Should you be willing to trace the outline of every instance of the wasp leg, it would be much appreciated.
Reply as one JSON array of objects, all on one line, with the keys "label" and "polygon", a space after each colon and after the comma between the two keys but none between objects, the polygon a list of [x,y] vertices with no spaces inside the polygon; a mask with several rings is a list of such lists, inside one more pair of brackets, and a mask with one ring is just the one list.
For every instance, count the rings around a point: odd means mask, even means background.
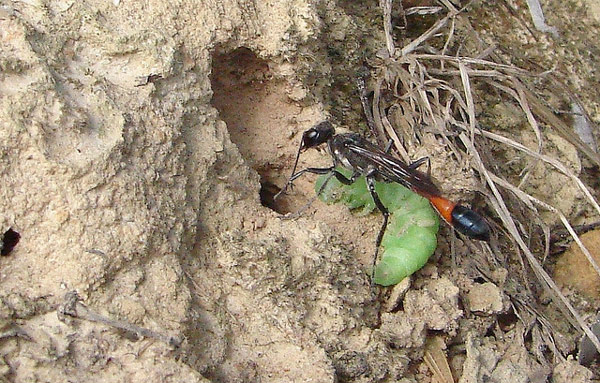
[{"label": "wasp leg", "polygon": [[348,178],[338,171],[337,170],[333,170],[332,174],[333,173],[339,182],[343,183],[345,185],[349,185],[353,184],[360,175],[360,173],[356,172],[354,172],[350,178]]},{"label": "wasp leg", "polygon": [[336,170],[332,170],[327,177],[317,192],[315,196],[314,196],[299,210],[288,217],[286,215],[286,219],[293,218],[300,216],[305,210],[309,208],[312,204],[321,194],[325,189],[330,180],[334,175],[342,184],[349,185],[353,184],[360,175],[359,173],[353,173],[350,179],[349,179],[342,174]]},{"label": "wasp leg", "polygon": [[326,174],[335,171],[333,166],[326,168],[307,168],[300,171],[292,175],[287,183],[291,183],[297,179],[301,176],[306,173],[321,174],[319,175]]},{"label": "wasp leg", "polygon": [[409,168],[415,170],[420,167],[423,163],[427,162],[427,176],[431,178],[431,165],[430,158],[428,157],[421,157],[415,161],[410,164],[409,163]]},{"label": "wasp leg", "polygon": [[[428,166],[428,175],[430,175],[430,158],[428,157],[422,157],[409,164],[408,167],[413,170],[416,170],[426,162],[427,162]],[[391,149],[393,144],[393,140],[391,138],[384,149],[385,154],[390,154]]]},{"label": "wasp leg", "polygon": [[369,104],[369,100],[365,82],[369,72],[367,68],[363,67],[357,77],[356,80],[359,96],[368,127],[372,133],[376,132],[374,119],[372,111],[372,105]]},{"label": "wasp leg", "polygon": [[348,178],[338,171],[333,166],[328,168],[307,168],[300,171],[292,175],[287,183],[290,184],[304,174],[307,173],[319,174],[320,175],[331,173],[342,183],[346,185],[352,185],[361,174],[355,171],[350,178]]},{"label": "wasp leg", "polygon": [[307,168],[300,171],[292,174],[285,185],[273,198],[276,200],[282,194],[290,187],[292,186],[293,181],[301,176],[306,173],[322,174],[326,174],[334,171],[334,166],[327,168]]},{"label": "wasp leg", "polygon": [[374,172],[370,172],[366,177],[366,181],[368,186],[369,191],[377,207],[381,212],[384,218],[379,232],[376,241],[374,259],[373,257],[371,280],[373,284],[375,273],[375,267],[377,262],[379,250],[382,240],[384,234],[387,227],[389,215],[390,215],[389,210],[384,206],[379,197],[375,189],[375,181]]},{"label": "wasp leg", "polygon": [[408,165],[410,169],[415,170],[421,166],[422,166],[426,161],[428,165],[428,169],[430,169],[430,158],[428,157],[422,157],[413,162]]},{"label": "wasp leg", "polygon": [[[352,175],[350,179],[346,177],[332,166],[329,168],[306,168],[292,175],[286,186],[291,184],[291,183],[305,173],[322,174],[329,174],[325,181],[321,186],[314,197],[311,198],[304,206],[294,213],[289,213],[280,217],[282,219],[295,219],[301,216],[312,204],[325,189],[327,184],[334,175],[342,184],[349,185],[353,184],[360,175],[359,173],[355,172]],[[285,188],[279,191],[276,196],[283,192]]]},{"label": "wasp leg", "polygon": [[385,150],[384,148],[384,152],[387,154],[390,154],[391,149],[393,144],[393,140],[391,138],[386,145]]}]

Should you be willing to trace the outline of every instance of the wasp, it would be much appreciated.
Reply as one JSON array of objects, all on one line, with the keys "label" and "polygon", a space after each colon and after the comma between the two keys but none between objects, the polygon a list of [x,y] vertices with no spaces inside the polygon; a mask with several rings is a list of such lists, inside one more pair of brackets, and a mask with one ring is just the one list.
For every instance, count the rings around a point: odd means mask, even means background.
[{"label": "wasp", "polygon": [[[375,249],[374,264],[376,263],[380,245],[388,223],[390,212],[381,201],[375,189],[375,182],[392,182],[400,184],[427,199],[445,221],[462,234],[478,240],[488,241],[490,237],[490,228],[486,220],[472,209],[443,197],[442,193],[432,180],[430,176],[416,169],[423,163],[425,159],[421,159],[409,164],[389,154],[389,149],[383,150],[360,135],[355,133],[336,134],[335,129],[329,121],[323,121],[303,133],[292,173],[287,182],[275,198],[286,191],[296,179],[306,173],[323,174],[330,174],[328,180],[333,176],[343,184],[351,186],[360,176],[364,176],[370,193],[376,206],[383,216],[383,221],[376,240]],[[307,168],[296,172],[300,154],[310,148],[315,148],[325,143],[334,162],[330,167],[322,168]],[[353,172],[349,178],[337,170],[338,166],[345,168]],[[326,181],[317,193],[319,194],[325,189]]]}]

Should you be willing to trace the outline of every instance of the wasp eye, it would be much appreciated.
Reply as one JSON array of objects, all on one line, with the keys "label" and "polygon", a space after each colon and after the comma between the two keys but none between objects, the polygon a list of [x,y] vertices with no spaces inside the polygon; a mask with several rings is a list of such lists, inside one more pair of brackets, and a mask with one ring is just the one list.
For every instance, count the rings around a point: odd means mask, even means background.
[{"label": "wasp eye", "polygon": [[322,143],[320,139],[320,134],[316,129],[312,128],[308,130],[303,134],[302,143],[303,148],[308,148],[316,146]]}]

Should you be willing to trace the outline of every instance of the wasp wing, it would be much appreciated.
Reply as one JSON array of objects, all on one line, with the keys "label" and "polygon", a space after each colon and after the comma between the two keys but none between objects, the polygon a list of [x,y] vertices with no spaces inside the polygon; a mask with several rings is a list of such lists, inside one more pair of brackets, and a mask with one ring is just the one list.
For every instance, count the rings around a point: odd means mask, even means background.
[{"label": "wasp wing", "polygon": [[366,160],[374,166],[380,176],[389,181],[396,182],[408,188],[421,195],[438,196],[442,194],[439,189],[433,182],[429,176],[415,169],[411,168],[402,161],[384,152],[376,146],[365,140],[361,145],[353,144],[348,144],[347,149]]}]

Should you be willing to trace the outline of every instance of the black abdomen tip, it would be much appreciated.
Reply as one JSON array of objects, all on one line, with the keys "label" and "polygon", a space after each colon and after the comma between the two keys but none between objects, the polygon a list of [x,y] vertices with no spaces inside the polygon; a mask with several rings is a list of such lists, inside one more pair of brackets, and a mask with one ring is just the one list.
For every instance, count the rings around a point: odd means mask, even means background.
[{"label": "black abdomen tip", "polygon": [[461,205],[456,205],[451,214],[452,218],[452,224],[454,228],[465,235],[478,240],[488,241],[490,237],[490,229],[488,224],[484,218],[471,209]]}]

